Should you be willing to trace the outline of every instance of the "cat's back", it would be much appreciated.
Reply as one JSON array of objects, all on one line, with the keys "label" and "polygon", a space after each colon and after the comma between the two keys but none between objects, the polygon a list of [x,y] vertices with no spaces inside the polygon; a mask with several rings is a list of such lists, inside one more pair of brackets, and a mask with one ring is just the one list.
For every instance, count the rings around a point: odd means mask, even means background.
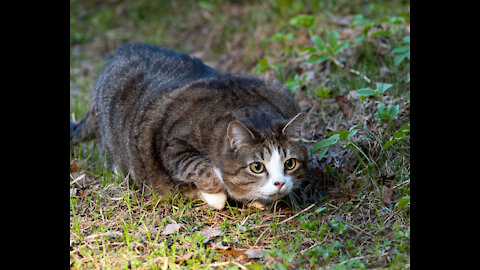
[{"label": "cat's back", "polygon": [[205,64],[200,60],[185,53],[176,51],[160,46],[141,43],[130,43],[123,46],[112,56],[97,80],[97,91],[110,94],[125,95],[129,95],[117,93],[122,89],[131,92],[139,91],[143,92],[154,91],[159,91],[177,88],[200,79],[215,76],[218,72]]}]

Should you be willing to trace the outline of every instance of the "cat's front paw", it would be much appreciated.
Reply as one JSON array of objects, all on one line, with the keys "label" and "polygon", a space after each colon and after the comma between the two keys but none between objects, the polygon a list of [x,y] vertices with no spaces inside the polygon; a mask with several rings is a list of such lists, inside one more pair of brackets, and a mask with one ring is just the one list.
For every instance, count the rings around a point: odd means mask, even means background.
[{"label": "cat's front paw", "polygon": [[255,208],[256,208],[263,211],[264,210],[268,209],[270,205],[265,202],[257,201],[253,201],[253,202],[248,204],[248,207]]},{"label": "cat's front paw", "polygon": [[224,208],[227,200],[227,196],[225,192],[213,193],[206,193],[202,191],[200,191],[201,196],[206,203],[213,208],[220,210]]}]

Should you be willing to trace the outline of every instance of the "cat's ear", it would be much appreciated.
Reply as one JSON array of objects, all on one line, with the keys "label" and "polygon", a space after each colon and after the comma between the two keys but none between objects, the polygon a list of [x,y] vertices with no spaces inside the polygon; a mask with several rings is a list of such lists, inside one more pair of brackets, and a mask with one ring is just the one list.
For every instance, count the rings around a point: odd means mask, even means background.
[{"label": "cat's ear", "polygon": [[303,122],[305,118],[305,114],[303,113],[299,113],[286,124],[282,130],[282,134],[287,137],[291,140],[295,141],[299,141],[301,138],[301,129]]},{"label": "cat's ear", "polygon": [[246,127],[241,123],[238,121],[233,121],[229,123],[227,130],[227,134],[230,146],[233,149],[237,147],[242,144],[251,142],[254,138],[254,136],[252,132]]}]

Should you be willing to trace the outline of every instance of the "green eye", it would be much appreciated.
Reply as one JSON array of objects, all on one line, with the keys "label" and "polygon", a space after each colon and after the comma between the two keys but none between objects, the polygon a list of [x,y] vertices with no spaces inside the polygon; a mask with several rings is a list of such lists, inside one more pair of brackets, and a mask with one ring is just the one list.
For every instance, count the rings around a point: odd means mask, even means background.
[{"label": "green eye", "polygon": [[249,167],[250,167],[250,170],[254,173],[259,174],[263,172],[264,170],[264,164],[259,162],[254,162],[252,163],[251,163]]},{"label": "green eye", "polygon": [[296,164],[296,159],[292,158],[290,159],[288,159],[284,164],[284,166],[286,170],[293,170],[291,169],[295,168]]}]

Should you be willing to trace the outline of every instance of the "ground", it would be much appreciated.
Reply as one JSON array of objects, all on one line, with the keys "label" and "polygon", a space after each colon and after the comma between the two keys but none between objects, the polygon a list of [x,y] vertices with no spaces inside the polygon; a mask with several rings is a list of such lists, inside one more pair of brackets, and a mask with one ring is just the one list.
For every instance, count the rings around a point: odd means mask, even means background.
[{"label": "ground", "polygon": [[299,110],[307,114],[302,137],[310,152],[309,170],[302,186],[288,198],[279,201],[266,209],[252,208],[231,201],[223,211],[213,210],[202,201],[175,194],[162,197],[149,191],[132,189],[124,177],[119,177],[107,169],[104,158],[92,141],[71,148],[70,169],[70,259],[72,268],[135,269],[199,268],[270,269],[350,269],[383,268],[403,269],[410,267],[410,146],[409,142],[410,68],[409,56],[410,10],[408,1],[288,1],[284,0],[254,1],[71,1],[70,102],[72,120],[80,120],[88,110],[92,87],[108,56],[126,42],[135,41],[162,45],[197,56],[211,66],[223,72],[238,72],[276,78],[292,91]]}]

